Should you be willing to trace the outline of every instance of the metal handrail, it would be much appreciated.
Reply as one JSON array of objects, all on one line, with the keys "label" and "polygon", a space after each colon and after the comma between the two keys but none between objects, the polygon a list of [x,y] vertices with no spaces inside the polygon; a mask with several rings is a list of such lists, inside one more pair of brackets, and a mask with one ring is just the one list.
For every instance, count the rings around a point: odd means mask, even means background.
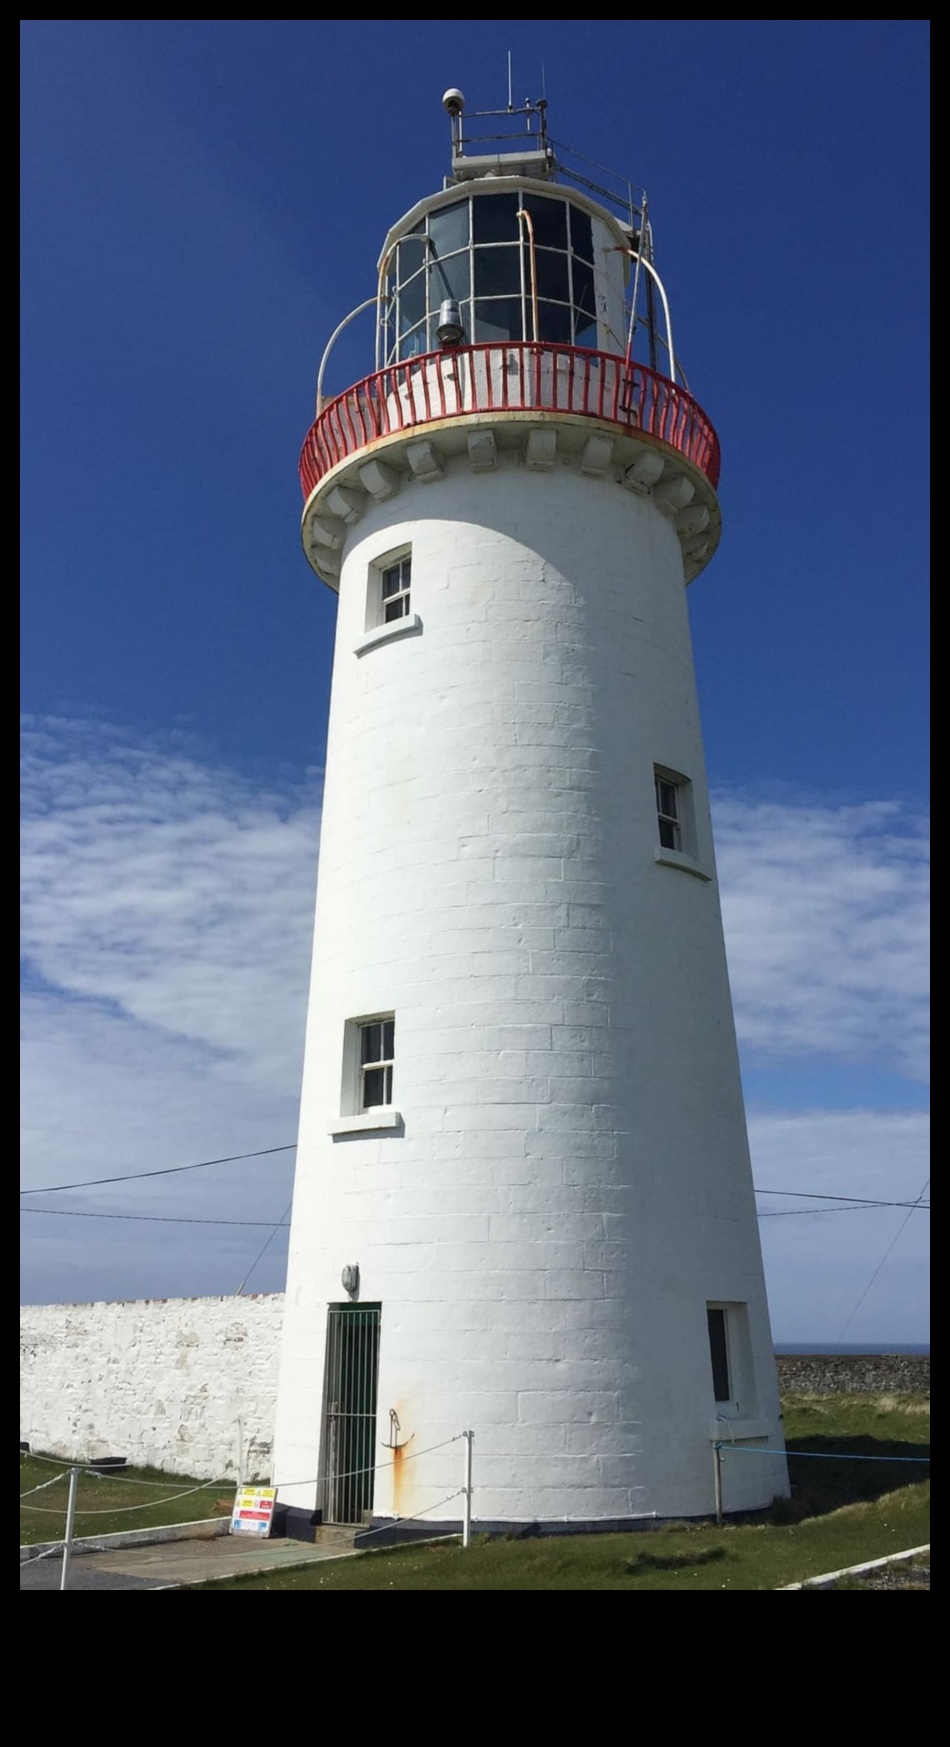
[{"label": "metal handrail", "polygon": [[505,342],[475,345],[421,355],[375,372],[328,403],[310,428],[301,453],[299,472],[305,500],[335,466],[379,440],[446,419],[464,419],[476,413],[534,412],[571,414],[613,424],[629,435],[648,435],[671,447],[697,466],[715,489],[719,480],[720,452],[717,434],[703,410],[686,390],[645,365],[626,361],[622,356],[566,346],[531,342]]}]

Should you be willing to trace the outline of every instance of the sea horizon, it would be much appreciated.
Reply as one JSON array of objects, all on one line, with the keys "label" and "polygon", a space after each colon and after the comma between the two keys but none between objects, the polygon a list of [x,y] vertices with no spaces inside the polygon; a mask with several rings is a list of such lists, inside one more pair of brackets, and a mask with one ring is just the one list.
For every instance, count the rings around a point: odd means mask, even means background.
[{"label": "sea horizon", "polygon": [[845,1356],[876,1355],[930,1356],[930,1343],[886,1342],[882,1341],[858,1343],[836,1342],[819,1342],[803,1340],[798,1342],[773,1342],[773,1351],[778,1356],[840,1355]]}]

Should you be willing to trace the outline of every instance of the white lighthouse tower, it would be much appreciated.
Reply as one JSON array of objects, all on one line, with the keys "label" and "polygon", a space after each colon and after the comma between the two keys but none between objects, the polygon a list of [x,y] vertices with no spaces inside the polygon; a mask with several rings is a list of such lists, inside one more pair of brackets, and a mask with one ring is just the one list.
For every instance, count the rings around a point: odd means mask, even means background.
[{"label": "white lighthouse tower", "polygon": [[764,1508],[788,1487],[719,902],[685,592],[719,542],[717,436],[683,383],[645,207],[567,173],[547,142],[544,103],[501,113],[519,133],[508,151],[481,152],[460,92],[451,91],[452,173],[389,231],[378,264],[376,369],[318,410],[301,457],[304,550],[317,575],[339,593],[312,971],[278,1404],[274,1479],[294,1533],[313,1522],[459,1524],[464,1430],[473,1432],[474,1517],[479,1527],[606,1528],[713,1513],[718,1469],[725,1512]]}]

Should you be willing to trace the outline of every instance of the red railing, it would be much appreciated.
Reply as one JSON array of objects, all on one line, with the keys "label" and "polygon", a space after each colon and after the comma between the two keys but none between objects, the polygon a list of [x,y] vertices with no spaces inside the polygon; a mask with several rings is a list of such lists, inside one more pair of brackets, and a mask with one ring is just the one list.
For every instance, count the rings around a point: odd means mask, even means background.
[{"label": "red railing", "polygon": [[611,354],[540,343],[486,344],[427,354],[374,373],[333,400],[321,412],[305,440],[298,469],[305,500],[331,468],[377,440],[442,420],[482,413],[518,411],[560,412],[612,423],[628,434],[647,434],[672,447],[697,466],[715,488],[719,480],[720,450],[714,427],[690,394],[653,370]]}]

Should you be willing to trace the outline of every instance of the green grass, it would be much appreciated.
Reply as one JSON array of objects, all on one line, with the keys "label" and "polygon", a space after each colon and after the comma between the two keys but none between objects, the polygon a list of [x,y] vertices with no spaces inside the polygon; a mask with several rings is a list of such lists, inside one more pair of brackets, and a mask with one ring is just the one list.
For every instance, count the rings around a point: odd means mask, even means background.
[{"label": "green grass", "polygon": [[854,1456],[929,1455],[929,1400],[912,1396],[788,1397],[784,1404],[787,1446],[826,1459],[790,1458],[792,1499],[778,1502],[766,1520],[692,1527],[682,1524],[636,1534],[568,1536],[514,1540],[476,1536],[466,1552],[456,1541],[371,1553],[359,1558],[213,1585],[231,1589],[510,1589],[733,1590],[770,1589],[930,1542],[928,1469],[874,1461],[853,1461]]},{"label": "green grass", "polygon": [[[231,1511],[235,1486],[225,1481],[208,1484],[184,1477],[167,1475],[153,1469],[128,1469],[110,1477],[82,1471],[78,1485],[75,1535],[82,1537],[205,1519]],[[20,1500],[20,1545],[60,1539],[64,1536],[68,1489],[68,1463],[22,1454],[20,1460],[20,1495],[60,1474],[53,1484]]]}]

